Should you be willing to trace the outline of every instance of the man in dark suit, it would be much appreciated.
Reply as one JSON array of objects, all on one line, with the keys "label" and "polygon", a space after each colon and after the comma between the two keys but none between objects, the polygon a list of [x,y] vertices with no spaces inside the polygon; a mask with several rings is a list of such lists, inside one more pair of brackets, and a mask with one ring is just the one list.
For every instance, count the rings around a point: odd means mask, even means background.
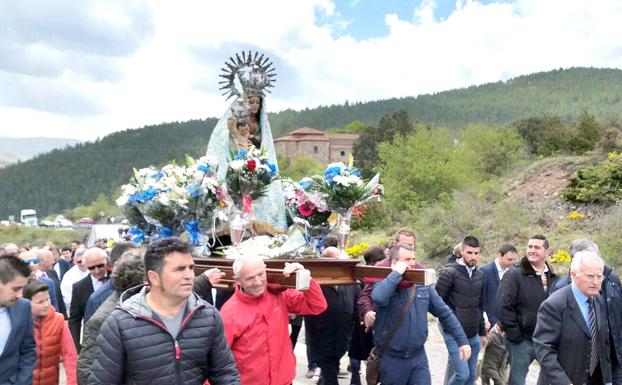
[{"label": "man in dark suit", "polygon": [[108,254],[102,249],[94,247],[84,252],[83,259],[90,274],[72,285],[72,296],[70,308],[69,327],[77,350],[80,351],[80,339],[82,324],[87,302],[91,294],[105,283],[107,279],[106,275],[107,269],[106,259]]},{"label": "man in dark suit", "polygon": [[504,244],[498,251],[495,260],[481,267],[481,271],[484,273],[485,279],[484,309],[491,327],[499,322],[496,312],[496,298],[499,284],[503,276],[512,266],[517,257],[517,250],[515,246],[510,244]]},{"label": "man in dark suit", "polygon": [[34,336],[33,323],[30,301],[21,298],[30,273],[30,268],[14,255],[0,256],[0,384],[30,385],[33,381],[33,372],[36,362],[36,348]]},{"label": "man in dark suit", "polygon": [[60,270],[57,268],[58,264],[54,262],[55,258],[52,251],[47,249],[40,249],[35,252],[39,261],[39,270],[37,279],[41,279],[41,275],[46,278],[51,280],[53,284],[50,288],[50,299],[56,311],[61,314],[67,319],[67,314],[60,287],[62,277],[59,276],[59,271],[65,272],[68,270]]},{"label": "man in dark suit", "polygon": [[575,254],[571,267],[572,284],[557,291],[543,302],[538,312],[537,321],[533,339],[536,356],[541,368],[537,385],[557,384],[561,385],[573,384],[604,385],[612,382],[609,334],[604,302],[599,293],[604,276],[604,262],[595,251],[582,251]]}]

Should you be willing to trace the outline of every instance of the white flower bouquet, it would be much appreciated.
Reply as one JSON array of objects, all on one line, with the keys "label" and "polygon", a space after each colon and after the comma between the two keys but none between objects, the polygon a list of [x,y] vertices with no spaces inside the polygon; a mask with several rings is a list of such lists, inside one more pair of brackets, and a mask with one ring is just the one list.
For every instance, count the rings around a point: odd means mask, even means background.
[{"label": "white flower bouquet", "polygon": [[227,207],[230,201],[225,189],[215,175],[215,160],[205,157],[195,160],[187,156],[184,165],[169,164],[159,169],[152,167],[135,170],[130,182],[122,187],[122,194],[116,201],[123,211],[132,225],[130,232],[133,241],[140,243],[160,238],[186,233],[189,240],[196,246],[199,242],[200,233],[199,229],[215,221],[219,209]]}]

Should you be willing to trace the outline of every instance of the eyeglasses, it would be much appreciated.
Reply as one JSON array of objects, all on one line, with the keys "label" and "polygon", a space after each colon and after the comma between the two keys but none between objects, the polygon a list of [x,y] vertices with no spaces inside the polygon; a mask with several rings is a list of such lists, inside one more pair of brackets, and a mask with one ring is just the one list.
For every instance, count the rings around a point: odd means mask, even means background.
[{"label": "eyeglasses", "polygon": [[31,259],[25,259],[21,261],[27,266],[29,266],[31,264],[37,264],[39,263],[39,259],[40,258],[36,257]]},{"label": "eyeglasses", "polygon": [[584,274],[590,281],[602,281],[604,280],[604,276],[602,275]]},{"label": "eyeglasses", "polygon": [[89,269],[87,270],[91,270],[91,271],[97,268],[98,269],[102,269],[106,266],[105,263],[102,263],[100,264],[86,267]]}]

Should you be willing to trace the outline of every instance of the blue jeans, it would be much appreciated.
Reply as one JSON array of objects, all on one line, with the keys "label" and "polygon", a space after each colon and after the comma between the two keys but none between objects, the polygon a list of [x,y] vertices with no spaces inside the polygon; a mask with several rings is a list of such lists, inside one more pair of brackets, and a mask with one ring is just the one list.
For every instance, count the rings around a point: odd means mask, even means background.
[{"label": "blue jeans", "polygon": [[409,358],[405,358],[392,356],[386,353],[380,358],[380,381],[382,385],[431,385],[431,380],[427,356],[423,347],[421,350]]},{"label": "blue jeans", "polygon": [[448,380],[448,385],[474,385],[476,377],[478,356],[480,348],[480,338],[478,335],[468,338],[468,342],[471,348],[471,355],[468,361],[461,361],[459,353],[459,347],[454,337],[445,332],[444,337],[449,356],[454,368],[454,375]]},{"label": "blue jeans", "polygon": [[534,346],[532,341],[524,340],[519,343],[513,343],[506,340],[506,347],[510,360],[511,368],[508,383],[508,385],[525,385],[525,381],[529,370],[530,365],[536,358]]}]

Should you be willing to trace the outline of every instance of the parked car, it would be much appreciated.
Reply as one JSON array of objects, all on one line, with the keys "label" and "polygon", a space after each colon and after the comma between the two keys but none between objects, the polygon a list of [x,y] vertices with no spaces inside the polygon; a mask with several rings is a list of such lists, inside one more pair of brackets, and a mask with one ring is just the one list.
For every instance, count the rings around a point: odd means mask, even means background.
[{"label": "parked car", "polygon": [[85,227],[89,227],[96,223],[95,222],[94,219],[87,217],[83,217],[76,221],[76,225]]},{"label": "parked car", "polygon": [[58,227],[72,227],[73,225],[73,223],[69,220],[64,217],[65,216],[60,215],[55,218],[55,222],[57,223]]}]

